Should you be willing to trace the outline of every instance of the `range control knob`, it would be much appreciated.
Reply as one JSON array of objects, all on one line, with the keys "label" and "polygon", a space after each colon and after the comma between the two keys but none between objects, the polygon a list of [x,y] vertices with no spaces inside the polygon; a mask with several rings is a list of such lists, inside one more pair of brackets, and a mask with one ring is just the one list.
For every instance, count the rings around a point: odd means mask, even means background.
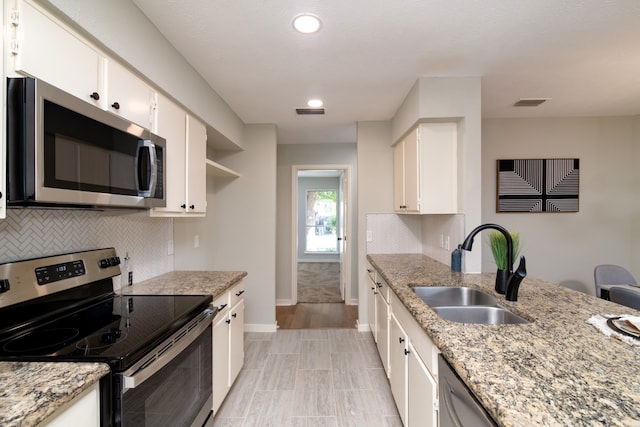
[{"label": "range control knob", "polygon": [[6,292],[10,290],[10,284],[8,279],[0,279],[0,293],[2,293]]},{"label": "range control knob", "polygon": [[99,262],[99,267],[101,268],[105,268],[109,267],[109,259],[101,259]]}]

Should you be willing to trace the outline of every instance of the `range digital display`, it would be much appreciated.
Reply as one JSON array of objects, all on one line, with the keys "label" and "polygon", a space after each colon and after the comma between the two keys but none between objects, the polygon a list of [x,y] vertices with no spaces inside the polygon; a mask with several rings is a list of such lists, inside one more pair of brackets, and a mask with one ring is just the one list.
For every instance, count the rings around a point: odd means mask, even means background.
[{"label": "range digital display", "polygon": [[76,260],[68,262],[54,265],[39,267],[35,269],[36,278],[39,285],[44,285],[62,280],[84,275],[86,271],[83,260]]}]

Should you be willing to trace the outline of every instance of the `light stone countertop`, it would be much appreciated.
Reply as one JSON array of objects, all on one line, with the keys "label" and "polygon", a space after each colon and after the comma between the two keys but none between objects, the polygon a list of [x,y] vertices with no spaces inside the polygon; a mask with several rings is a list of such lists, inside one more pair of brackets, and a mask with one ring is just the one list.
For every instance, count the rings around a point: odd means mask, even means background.
[{"label": "light stone countertop", "polygon": [[[640,348],[606,336],[585,322],[594,314],[627,314],[640,315],[639,311],[530,277],[525,278],[520,286],[517,302],[510,302],[494,291],[494,274],[472,274],[452,273],[447,266],[421,254],[368,255],[368,259],[434,342],[448,361],[497,422],[504,426],[640,426]],[[519,325],[479,325],[455,323],[442,319],[411,291],[411,285],[435,285],[466,286],[483,290],[497,297],[501,305],[533,322]]]},{"label": "light stone countertop", "polygon": [[[110,372],[108,365],[99,363],[35,362],[0,362],[0,426],[18,426],[23,427],[37,425]],[[173,271],[123,289],[125,294],[203,295],[210,294],[215,298],[246,276],[247,272],[233,271]]]},{"label": "light stone countertop", "polygon": [[170,295],[201,295],[210,294],[214,299],[246,276],[247,272],[237,271],[173,271],[135,284],[122,290],[124,294],[136,294],[140,295],[145,294]]},{"label": "light stone countertop", "polygon": [[110,372],[107,364],[100,363],[34,362],[0,362],[0,425],[4,427],[15,426],[25,427],[37,425],[53,414],[60,408],[71,401]]}]

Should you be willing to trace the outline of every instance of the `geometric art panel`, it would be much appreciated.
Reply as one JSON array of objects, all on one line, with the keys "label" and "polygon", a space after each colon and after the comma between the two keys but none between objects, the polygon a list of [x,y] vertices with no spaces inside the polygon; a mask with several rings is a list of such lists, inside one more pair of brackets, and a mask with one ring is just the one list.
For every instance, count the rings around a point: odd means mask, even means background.
[{"label": "geometric art panel", "polygon": [[579,159],[515,159],[511,160],[497,160],[497,212],[578,212],[579,206]]}]

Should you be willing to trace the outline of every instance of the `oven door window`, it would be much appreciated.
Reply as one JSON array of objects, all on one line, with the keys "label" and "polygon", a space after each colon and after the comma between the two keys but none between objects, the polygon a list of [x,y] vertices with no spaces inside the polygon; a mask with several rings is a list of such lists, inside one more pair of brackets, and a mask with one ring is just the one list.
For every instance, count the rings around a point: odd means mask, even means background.
[{"label": "oven door window", "polygon": [[212,392],[212,327],[210,326],[195,341],[159,371],[135,388],[126,390],[122,397],[122,407],[119,411],[122,415],[121,426],[151,426],[155,427],[166,426],[190,426],[204,412],[208,413],[210,409]]}]

